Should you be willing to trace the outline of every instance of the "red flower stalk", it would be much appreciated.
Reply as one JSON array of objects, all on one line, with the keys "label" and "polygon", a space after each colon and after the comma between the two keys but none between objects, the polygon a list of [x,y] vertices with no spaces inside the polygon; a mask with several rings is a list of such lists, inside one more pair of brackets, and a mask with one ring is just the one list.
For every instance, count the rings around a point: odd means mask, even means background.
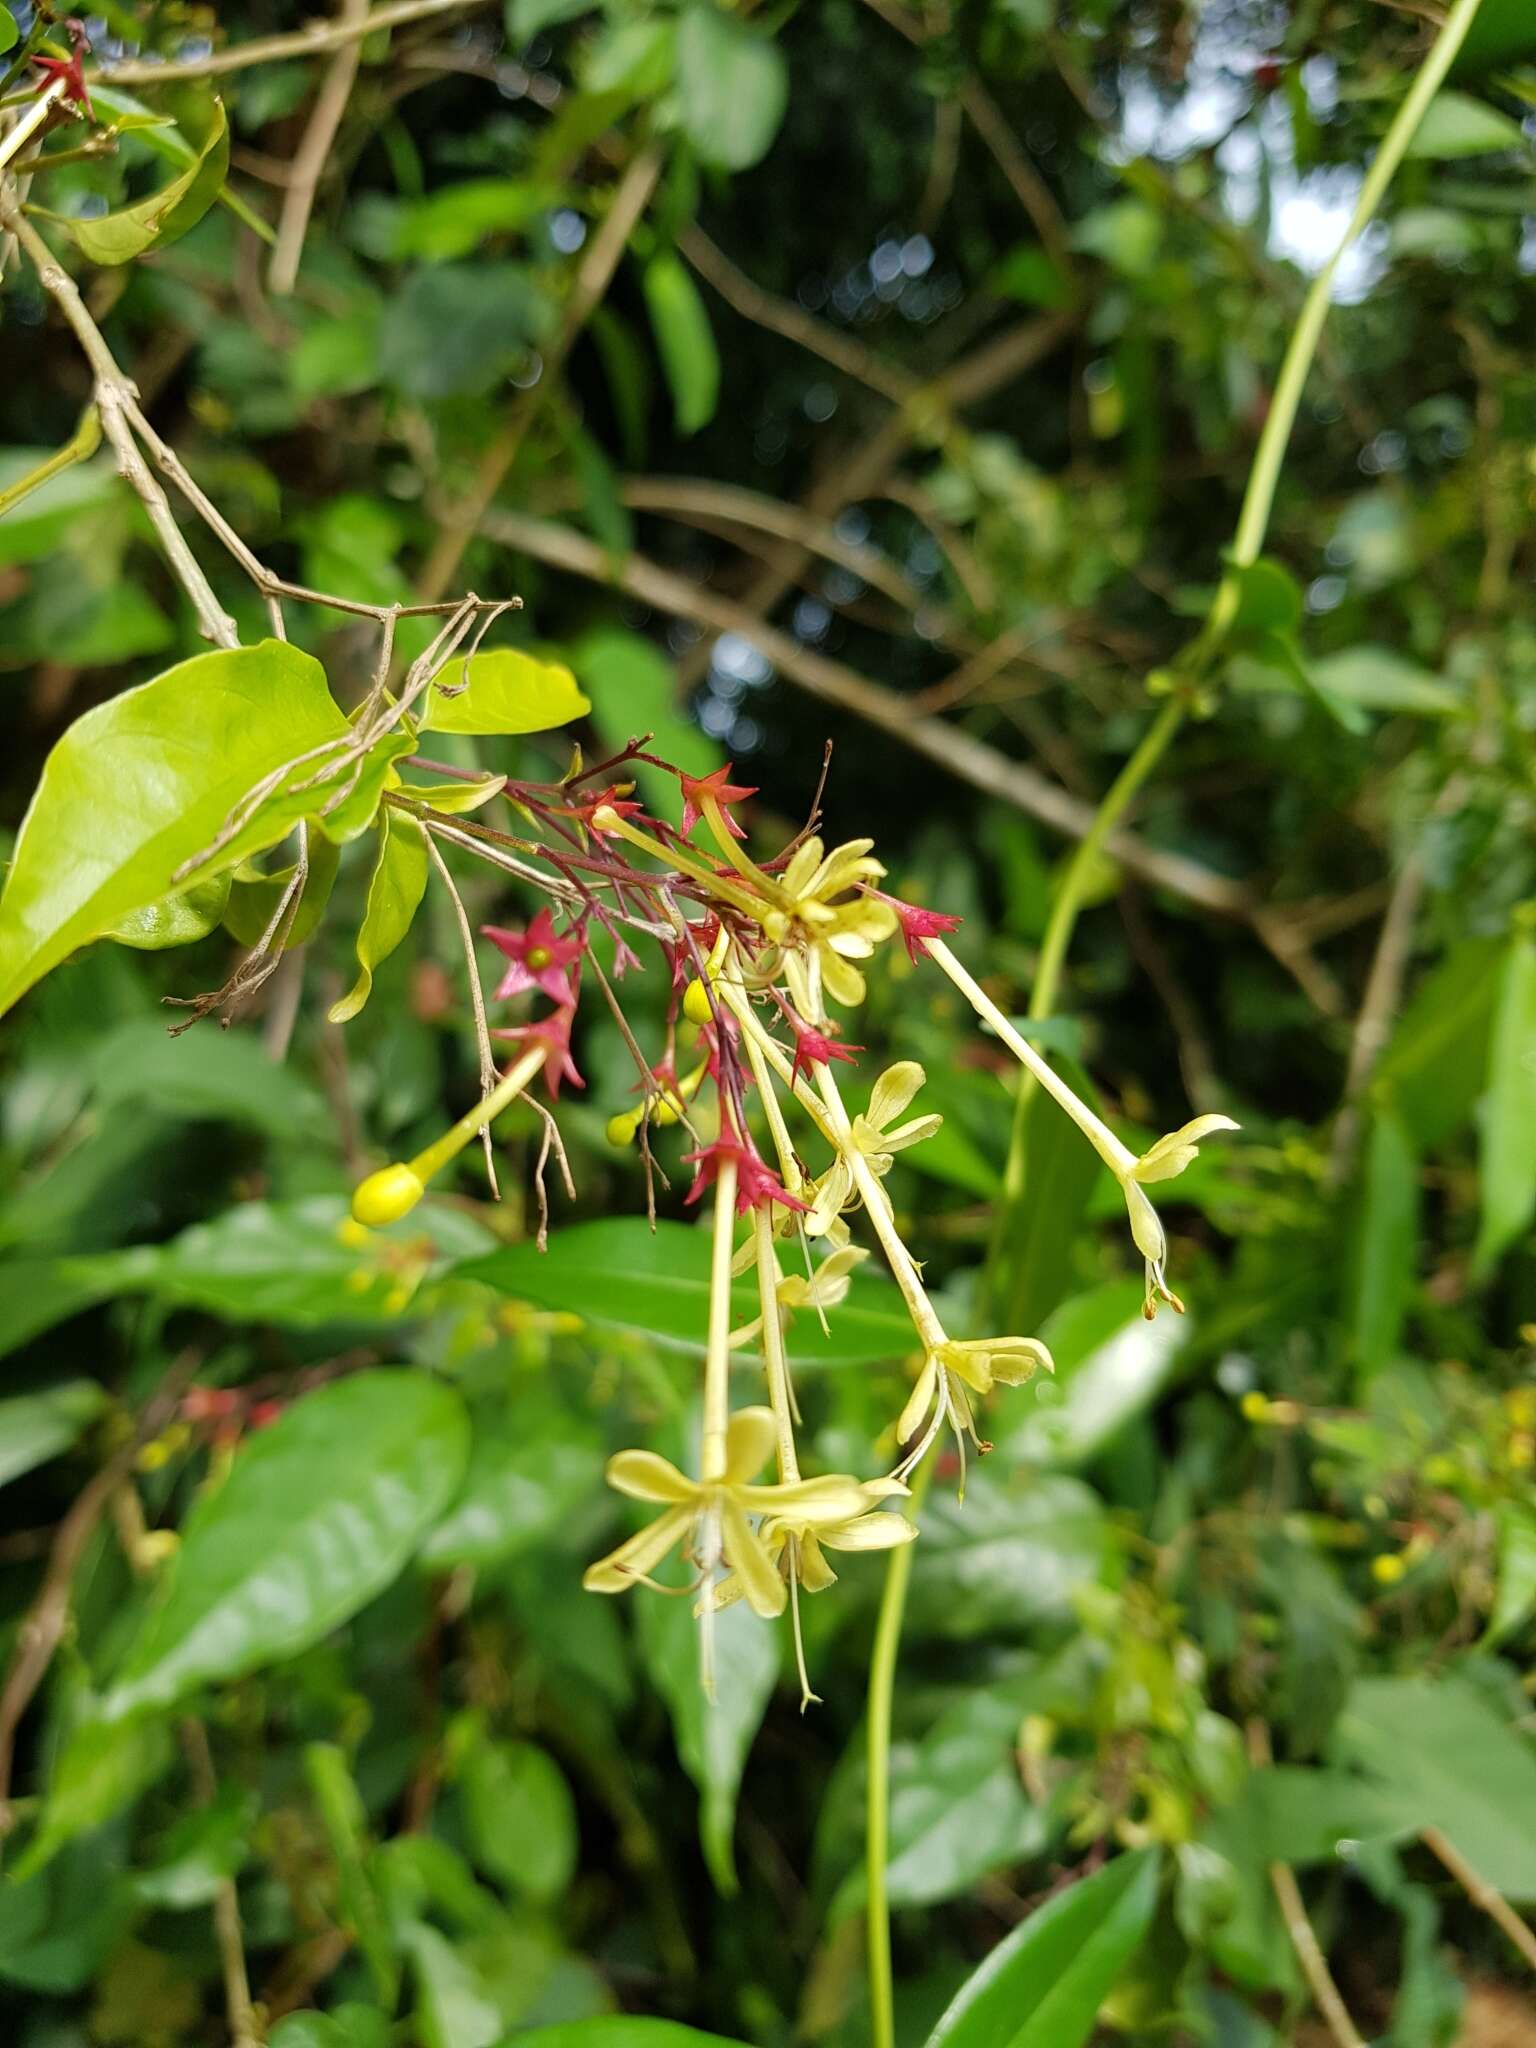
[{"label": "red flower stalk", "polygon": [[796,1023],[796,1043],[791,1076],[791,1088],[795,1083],[803,1067],[819,1064],[824,1065],[834,1060],[856,1064],[855,1055],[867,1048],[838,1041],[807,1025]]},{"label": "red flower stalk", "polygon": [[934,911],[905,901],[883,891],[871,889],[867,892],[890,906],[897,916],[909,956],[916,964],[924,957],[925,941],[943,936],[958,929],[963,920],[957,915]]},{"label": "red flower stalk", "polygon": [[729,806],[757,794],[757,787],[732,785],[728,780],[732,764],[728,764],[704,777],[694,777],[677,770],[684,800],[680,831],[683,838],[687,838],[703,813],[703,805],[709,801],[719,806],[726,828],[738,839],[745,839],[746,833],[730,813]]},{"label": "red flower stalk", "polygon": [[558,1100],[562,1082],[569,1079],[577,1088],[585,1088],[585,1082],[575,1066],[570,1047],[570,1033],[575,1011],[573,1002],[540,1019],[525,1025],[493,1031],[489,1036],[530,1046],[542,1044],[545,1050],[544,1079],[552,1100]]},{"label": "red flower stalk", "polygon": [[94,120],[95,116],[83,75],[83,60],[89,49],[83,24],[78,18],[69,18],[65,24],[72,44],[71,56],[64,58],[33,54],[31,62],[43,76],[43,89],[56,80],[64,81],[63,99],[81,107],[88,118]]},{"label": "red flower stalk", "polygon": [[523,933],[493,926],[482,927],[482,932],[512,963],[493,995],[497,1001],[537,988],[560,1006],[574,1005],[575,995],[567,969],[586,952],[587,938],[583,928],[557,936],[549,908],[540,908]]},{"label": "red flower stalk", "polygon": [[809,1205],[789,1193],[777,1176],[762,1159],[750,1141],[745,1141],[723,1132],[712,1144],[684,1156],[684,1163],[695,1163],[698,1169],[696,1179],[686,1198],[687,1203],[694,1204],[717,1178],[723,1164],[733,1162],[736,1168],[737,1180],[735,1201],[738,1215],[743,1215],[774,1202],[791,1209],[805,1211]]}]

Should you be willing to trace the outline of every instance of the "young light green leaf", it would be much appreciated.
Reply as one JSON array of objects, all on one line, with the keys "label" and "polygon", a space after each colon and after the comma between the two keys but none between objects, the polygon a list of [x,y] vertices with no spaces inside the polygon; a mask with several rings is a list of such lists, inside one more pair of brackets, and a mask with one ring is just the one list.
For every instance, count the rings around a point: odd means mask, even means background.
[{"label": "young light green leaf", "polygon": [[1099,2008],[1149,1931],[1157,1897],[1160,1866],[1158,1851],[1144,1850],[1122,1857],[1038,1907],[979,1965],[928,2037],[927,2048],[1079,2048],[1091,2035]]},{"label": "young light green leaf", "polygon": [[1444,160],[1504,152],[1527,147],[1525,135],[1518,123],[1480,99],[1449,88],[1437,94],[1424,113],[1407,151],[1410,158]]},{"label": "young light green leaf", "polygon": [[45,1389],[0,1400],[0,1486],[69,1449],[107,1404],[106,1393],[97,1382],[83,1378],[66,1381]]},{"label": "young light green leaf", "polygon": [[1536,1606],[1536,1510],[1522,1500],[1502,1502],[1495,1514],[1498,1541],[1496,1592],[1486,1634],[1488,1644],[1497,1644],[1518,1629]]},{"label": "young light green leaf", "polygon": [[654,256],[646,267],[643,280],[646,303],[673,400],[677,430],[686,437],[698,431],[713,417],[719,397],[720,361],[707,311],[689,274],[673,251],[665,250]]},{"label": "young light green leaf", "polygon": [[717,1697],[709,1700],[699,1681],[698,1627],[687,1599],[652,1599],[636,1610],[641,1647],[652,1682],[668,1704],[680,1759],[700,1793],[700,1834],[705,1860],[718,1891],[729,1896],[737,1890],[734,1850],[735,1807],[745,1761],[777,1679],[780,1659],[779,1635],[742,1601],[720,1611],[713,1620]]},{"label": "young light green leaf", "polygon": [[449,660],[434,674],[424,700],[421,730],[479,735],[536,733],[560,727],[585,714],[591,708],[569,669],[560,663],[542,661],[520,650],[498,649]]},{"label": "young light green leaf", "polygon": [[[222,923],[242,946],[253,947],[264,937],[281,907],[298,870],[296,861],[290,861],[267,873],[255,862],[243,863],[231,878]],[[291,919],[282,943],[282,951],[303,944],[316,931],[329,902],[341,859],[338,845],[313,826],[308,831],[308,869],[296,908],[290,907],[285,914]]]},{"label": "young light green leaf", "polygon": [[0,10],[0,55],[12,48],[18,39],[19,31],[15,18],[8,10]]},{"label": "young light green leaf", "polygon": [[354,1936],[368,1965],[379,2001],[392,2010],[399,1990],[399,1965],[384,1911],[366,1867],[366,1819],[362,1802],[344,1753],[332,1743],[310,1743],[304,1751],[305,1772],[337,1867],[337,1895],[342,1923]]},{"label": "young light green leaf", "polygon": [[426,890],[429,860],[425,833],[415,820],[397,811],[385,812],[376,861],[370,881],[363,920],[356,939],[359,974],[350,992],[331,1006],[328,1015],[331,1023],[346,1023],[360,1012],[370,996],[375,969],[404,941]]},{"label": "young light green leaf", "polygon": [[232,1678],[303,1650],[353,1615],[395,1577],[443,1509],[462,1475],[468,1448],[468,1425],[458,1396],[422,1373],[376,1368],[322,1387],[296,1401],[274,1426],[245,1442],[224,1484],[200,1497],[187,1519],[163,1601],[149,1612],[103,1705],[103,1718],[120,1719],[147,1708],[172,1706],[205,1683]]},{"label": "young light green leaf", "polygon": [[[254,647],[204,653],[93,708],[74,722],[51,751],[21,828],[0,908],[0,1014],[75,948],[113,931],[129,916],[170,896],[178,869],[210,845],[233,807],[263,778],[309,748],[346,737],[347,722],[329,694],[320,664],[290,644],[268,640]],[[211,863],[185,879],[188,885],[280,841],[297,817],[324,800],[325,786],[299,795],[274,795]]]},{"label": "young light green leaf", "polygon": [[[709,1290],[709,1242],[707,1234],[677,1222],[661,1221],[653,1231],[644,1217],[615,1217],[551,1231],[544,1254],[531,1242],[508,1246],[453,1269],[453,1278],[478,1281],[501,1293],[550,1309],[570,1311],[599,1326],[647,1336],[666,1345],[699,1354],[703,1349]],[[902,1358],[913,1348],[912,1328],[894,1288],[875,1274],[856,1272],[847,1301],[830,1318],[824,1335],[813,1312],[796,1313],[788,1324],[787,1351],[791,1364],[835,1366]],[[747,1321],[758,1312],[755,1280],[738,1284],[733,1301],[738,1320]]]},{"label": "young light green leaf", "polygon": [[81,250],[92,261],[106,266],[130,261],[152,247],[163,246],[191,230],[217,198],[227,177],[229,150],[228,125],[222,101],[216,97],[211,101],[207,129],[189,166],[155,194],[128,207],[92,219],[70,218],[66,224]]},{"label": "young light green leaf", "polygon": [[1522,929],[1510,941],[1501,976],[1490,1049],[1486,1091],[1478,1107],[1481,1214],[1473,1261],[1474,1273],[1486,1277],[1500,1256],[1528,1226],[1536,1209],[1536,934]]},{"label": "young light green leaf", "polygon": [[197,941],[209,935],[222,922],[230,897],[233,877],[225,873],[193,885],[186,890],[129,913],[104,936],[136,950],[157,951]]},{"label": "young light green leaf", "polygon": [[787,68],[782,54],[770,37],[708,0],[696,0],[683,14],[677,34],[678,89],[684,130],[703,162],[736,171],[755,164],[766,154],[781,123],[788,96]]},{"label": "young light green leaf", "polygon": [[20,1883],[44,1867],[71,1840],[103,1825],[132,1801],[169,1766],[173,1751],[165,1722],[148,1716],[112,1724],[87,1719],[72,1730],[50,1776],[39,1827],[12,1875]]},{"label": "young light green leaf", "polygon": [[454,816],[471,813],[494,799],[505,788],[507,779],[505,775],[489,775],[471,781],[439,783],[424,785],[401,783],[396,793],[401,797],[424,805],[441,815]]}]

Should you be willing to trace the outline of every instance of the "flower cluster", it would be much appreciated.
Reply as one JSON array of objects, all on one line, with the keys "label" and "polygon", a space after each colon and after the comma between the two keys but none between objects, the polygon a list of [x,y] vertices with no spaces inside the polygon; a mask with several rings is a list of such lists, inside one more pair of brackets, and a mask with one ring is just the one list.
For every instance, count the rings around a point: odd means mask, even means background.
[{"label": "flower cluster", "polygon": [[[967,1443],[982,1451],[975,1403],[1053,1363],[1034,1335],[953,1335],[925,1286],[884,1184],[897,1154],[932,1137],[943,1119],[920,1108],[923,1067],[902,1059],[874,1078],[865,1109],[850,1111],[833,1068],[859,1064],[838,1017],[865,999],[864,960],[898,934],[915,962],[932,962],[1023,1066],[1022,1088],[1042,1087],[1077,1126],[1119,1183],[1146,1272],[1145,1313],[1182,1306],[1166,1281],[1167,1240],[1145,1187],[1183,1171],[1207,1134],[1236,1127],[1225,1116],[1202,1116],[1137,1155],[1060,1079],[948,947],[958,919],[890,896],[867,838],[830,848],[809,828],[773,861],[754,862],[732,808],[756,793],[722,769],[704,778],[682,775],[679,824],[649,818],[615,771],[635,749],[559,785],[508,784],[509,800],[548,829],[540,842],[482,833],[529,880],[544,878],[565,919],[544,907],[522,929],[484,928],[506,965],[492,1001],[547,1000],[545,1015],[484,1032],[522,1051],[477,1106],[420,1155],[375,1173],[356,1190],[354,1215],[370,1225],[406,1213],[433,1177],[541,1074],[552,1100],[565,1080],[582,1087],[570,1044],[585,968],[600,985],[637,1058],[639,1103],[608,1121],[613,1143],[642,1142],[649,1173],[652,1135],[681,1123],[693,1140],[681,1159],[696,1170],[686,1203],[709,1205],[712,1254],[697,1475],[645,1450],[620,1451],[607,1466],[614,1489],[661,1511],[585,1572],[587,1589],[607,1594],[649,1584],[671,1555],[681,1555],[700,1621],[705,1684],[712,1682],[712,1616],[738,1598],[766,1617],[791,1610],[805,1698],[811,1698],[797,1618],[799,1597],[835,1582],[827,1552],[885,1549],[913,1540],[917,1529],[897,1505],[946,1426],[954,1433],[963,1472]],[[873,1478],[802,1472],[784,1339],[792,1317],[836,1314],[873,1250],[888,1269],[912,1323],[913,1386],[881,1444],[885,1469]],[[612,979],[641,964],[626,935],[637,930],[660,945],[669,981],[666,1044],[647,1053],[631,1036],[591,943],[599,928],[613,940]],[[733,1358],[757,1353],[764,1401],[732,1409]],[[734,1328],[732,1287],[755,1278],[757,1314]],[[852,1241],[856,1224],[874,1246]]]}]

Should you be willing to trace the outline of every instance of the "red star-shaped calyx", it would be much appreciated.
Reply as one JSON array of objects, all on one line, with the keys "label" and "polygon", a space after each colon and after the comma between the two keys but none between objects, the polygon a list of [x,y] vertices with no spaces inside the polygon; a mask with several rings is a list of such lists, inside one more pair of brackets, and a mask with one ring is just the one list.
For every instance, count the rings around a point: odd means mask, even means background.
[{"label": "red star-shaped calyx", "polygon": [[482,932],[512,963],[494,993],[494,999],[502,1000],[531,989],[538,989],[559,1005],[573,1005],[575,995],[568,970],[586,952],[587,938],[583,929],[557,936],[551,911],[541,907],[522,933],[494,926],[482,926]]},{"label": "red star-shaped calyx", "polygon": [[870,894],[887,904],[897,916],[909,956],[916,963],[923,958],[924,941],[956,931],[963,920],[957,915],[935,911],[910,903],[880,890],[869,890]]},{"label": "red star-shaped calyx", "polygon": [[595,813],[604,807],[621,818],[644,817],[643,806],[639,801],[630,799],[625,793],[633,788],[633,784],[611,784],[591,797],[582,799],[563,807],[564,814],[576,820],[599,838],[612,835],[594,822]]},{"label": "red star-shaped calyx", "polygon": [[792,1088],[802,1069],[815,1064],[826,1064],[834,1060],[855,1064],[855,1055],[866,1049],[862,1046],[837,1041],[810,1026],[799,1024],[796,1028],[796,1043],[791,1076]]},{"label": "red star-shaped calyx", "polygon": [[733,764],[728,764],[704,777],[693,777],[679,770],[678,774],[684,800],[680,831],[683,838],[687,838],[702,815],[706,802],[718,806],[727,829],[738,839],[746,838],[745,831],[730,814],[729,806],[757,794],[757,788],[730,784],[728,779]]},{"label": "red star-shaped calyx", "polygon": [[684,1163],[695,1163],[698,1169],[695,1181],[686,1198],[690,1204],[698,1200],[708,1186],[716,1181],[724,1163],[734,1163],[737,1175],[735,1202],[739,1216],[775,1202],[787,1208],[804,1211],[808,1205],[790,1193],[749,1142],[745,1142],[728,1133],[723,1133],[712,1144],[684,1156]]},{"label": "red star-shaped calyx", "polygon": [[64,84],[63,99],[81,107],[88,118],[95,119],[94,112],[83,76],[83,59],[90,49],[83,24],[78,18],[69,18],[66,23],[72,47],[71,55],[66,58],[33,54],[31,63],[42,74],[45,86],[59,80]]},{"label": "red star-shaped calyx", "polygon": [[540,1045],[544,1048],[544,1077],[551,1099],[558,1100],[562,1081],[569,1080],[578,1088],[585,1088],[585,1083],[574,1063],[570,1047],[570,1032],[575,1012],[573,1006],[565,1006],[532,1023],[493,1031],[490,1037],[516,1042],[528,1047]]}]

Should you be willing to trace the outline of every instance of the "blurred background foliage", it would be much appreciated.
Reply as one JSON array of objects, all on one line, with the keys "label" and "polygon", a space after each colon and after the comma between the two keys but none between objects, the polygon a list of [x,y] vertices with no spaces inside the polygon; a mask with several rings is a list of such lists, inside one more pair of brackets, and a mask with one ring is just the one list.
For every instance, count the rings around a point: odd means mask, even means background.
[{"label": "blurred background foliage", "polygon": [[[1062,1885],[1124,1850],[1161,1850],[1160,1880],[1098,2022],[1128,2040],[1319,2041],[1306,1915],[1360,2035],[1405,2047],[1536,2039],[1527,1962],[1487,1908],[1536,1903],[1536,1777],[1528,1658],[1536,1633],[1536,844],[1533,840],[1536,36],[1527,0],[1488,0],[1377,222],[1347,258],[1286,464],[1253,609],[1099,876],[1043,1044],[1136,1142],[1214,1107],[1245,1127],[1178,1181],[1168,1213],[1188,1318],[1144,1325],[1109,1176],[1042,1118],[1022,1193],[1004,1196],[1011,1076],[936,975],[883,959],[856,1034],[877,1054],[921,1059],[943,1135],[899,1162],[890,1186],[956,1327],[987,1290],[1056,1353],[1056,1380],[999,1397],[962,1507],[941,1482],[926,1513],[898,1682],[892,1862],[900,2040],[917,2042],[980,1957]],[[98,58],[129,57],[96,111],[174,114],[50,175],[45,205],[86,222],[163,182],[163,136],[205,136],[216,85],[230,122],[229,202],[137,265],[83,272],[88,301],[157,424],[245,538],[286,575],[376,604],[467,588],[526,600],[513,634],[570,663],[591,701],[589,756],[642,732],[692,770],[735,760],[768,845],[806,815],[830,738],[829,826],[875,836],[899,892],[965,914],[957,950],[1006,1007],[1023,1012],[1063,854],[1139,737],[1218,575],[1286,336],[1432,32],[1436,9],[1323,0],[958,0],[956,5],[510,2],[431,9],[367,40],[315,186],[293,287],[290,204],[331,60],[291,56],[165,87],[134,52],[200,60],[299,25],[302,9],[108,6],[86,24]],[[714,1714],[698,1694],[687,1603],[580,1598],[580,1569],[620,1528],[600,1467],[618,1443],[684,1444],[701,1326],[667,1308],[696,1251],[674,1220],[648,1236],[638,1164],[603,1141],[633,1082],[617,1030],[583,1018],[584,1093],[560,1105],[577,1181],[541,1261],[529,1240],[538,1121],[520,1108],[498,1130],[505,1200],[491,1206],[472,1154],[447,1194],[364,1245],[343,1224],[351,1179],[425,1141],[475,1097],[474,1046],[451,906],[434,896],[354,1025],[323,1022],[349,983],[368,862],[346,856],[323,922],[234,1031],[166,1039],[160,998],[220,983],[235,953],[228,931],[178,953],[84,952],[9,1017],[0,1112],[0,1638],[10,1829],[0,1903],[0,2007],[17,2048],[223,2040],[231,1912],[273,2048],[486,2048],[523,2028],[629,2010],[762,2044],[862,2042],[862,1692],[882,1566],[858,1558],[806,1619],[820,1706],[801,1716],[772,1632],[733,1609]],[[99,454],[0,518],[3,814],[15,826],[51,743],[80,711],[199,645],[138,504]],[[289,1614],[123,1651],[172,1558],[302,1542],[311,1507],[387,1474],[393,1508],[331,1610],[306,1580]],[[89,382],[31,272],[11,261],[0,301],[0,484],[71,437]],[[842,1352],[801,1368],[809,1441],[837,1468],[899,1407],[905,1366],[877,1289]],[[339,613],[290,617],[347,704],[367,685],[372,643]],[[560,773],[571,735],[481,745],[497,771]],[[201,550],[243,633],[265,630],[250,586]],[[21,1692],[39,1613],[63,1626],[42,1686]],[[516,922],[517,896],[469,875],[470,914]],[[625,984],[642,1038],[665,1003],[653,974]]]}]

